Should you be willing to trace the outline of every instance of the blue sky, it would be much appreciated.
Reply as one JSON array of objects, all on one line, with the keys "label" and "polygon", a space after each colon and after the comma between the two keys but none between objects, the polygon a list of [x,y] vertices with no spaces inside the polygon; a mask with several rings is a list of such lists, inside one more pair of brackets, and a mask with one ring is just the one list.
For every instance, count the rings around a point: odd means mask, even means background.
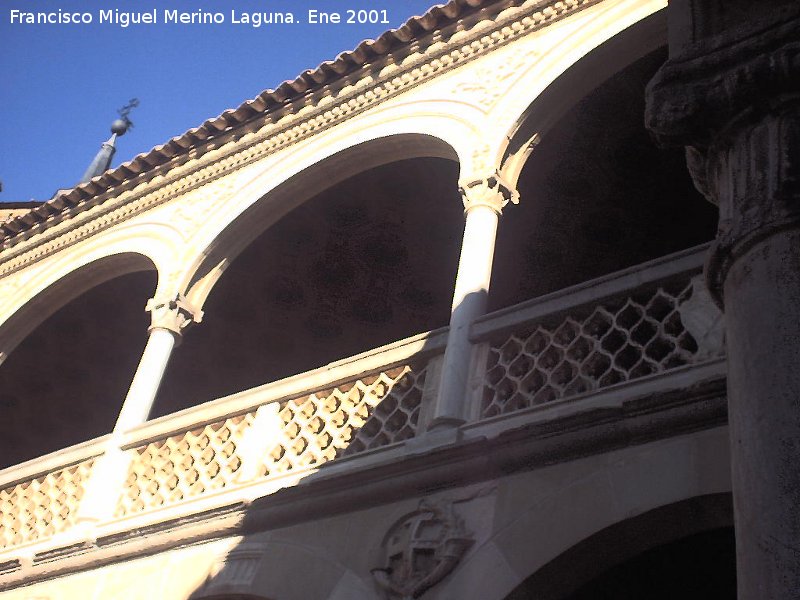
[{"label": "blue sky", "polygon": [[[119,164],[256,95],[336,55],[403,23],[408,17],[425,12],[436,0],[104,0],[1,0],[0,9],[0,180],[3,184],[0,202],[48,199],[56,189],[74,186],[109,133],[117,109],[136,96],[142,104],[130,115],[136,126],[120,140],[113,165]],[[231,10],[238,14],[260,12],[291,12],[305,22],[309,8],[346,15],[346,9],[385,10],[389,23],[312,25],[307,23],[256,26],[232,23]],[[32,12],[90,13],[92,24],[24,24],[11,22],[11,9]],[[112,9],[128,12],[157,11],[160,23],[124,27],[99,21],[99,11]],[[163,23],[164,9],[191,13],[198,10],[223,13],[226,23],[213,25]]]}]

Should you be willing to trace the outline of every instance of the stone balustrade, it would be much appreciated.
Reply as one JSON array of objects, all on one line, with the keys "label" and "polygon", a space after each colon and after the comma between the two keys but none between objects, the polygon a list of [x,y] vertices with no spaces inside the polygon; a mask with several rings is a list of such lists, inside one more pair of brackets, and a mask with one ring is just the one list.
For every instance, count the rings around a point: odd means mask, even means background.
[{"label": "stone balustrade", "polygon": [[479,418],[484,419],[582,395],[714,359],[724,354],[722,316],[705,289],[701,274],[704,251],[692,250],[664,258],[545,296],[483,318],[473,328],[473,343],[484,343],[486,358],[484,386],[480,399]]},{"label": "stone balustrade", "polygon": [[[336,459],[337,471],[385,456],[396,459],[407,441],[415,437],[415,453],[435,412],[447,329],[423,334],[311,371],[159,418],[124,432],[116,442],[126,458],[121,464],[128,470],[109,523],[81,524],[78,511],[93,462],[110,447],[106,436],[0,472],[0,572],[19,555],[27,556],[86,540],[104,527],[119,531],[239,502],[246,502],[295,484]],[[468,430],[497,426],[497,421],[534,417],[540,407],[558,405],[577,410],[601,393],[624,396],[624,388],[660,379],[655,393],[686,388],[696,376],[708,377],[708,365],[714,365],[712,376],[724,377],[721,316],[699,281],[705,247],[673,255],[478,318],[470,332],[475,351],[472,383],[467,394]]]}]

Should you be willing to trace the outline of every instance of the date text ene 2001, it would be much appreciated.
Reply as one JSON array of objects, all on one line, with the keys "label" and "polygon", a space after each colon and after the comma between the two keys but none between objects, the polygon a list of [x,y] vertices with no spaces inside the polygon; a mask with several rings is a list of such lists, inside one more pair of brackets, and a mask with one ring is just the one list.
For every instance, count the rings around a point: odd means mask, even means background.
[{"label": "date text ene 2001", "polygon": [[359,10],[349,9],[342,12],[325,12],[314,9],[309,9],[307,23],[312,24],[365,24],[369,23],[380,24],[389,24],[387,10]]}]

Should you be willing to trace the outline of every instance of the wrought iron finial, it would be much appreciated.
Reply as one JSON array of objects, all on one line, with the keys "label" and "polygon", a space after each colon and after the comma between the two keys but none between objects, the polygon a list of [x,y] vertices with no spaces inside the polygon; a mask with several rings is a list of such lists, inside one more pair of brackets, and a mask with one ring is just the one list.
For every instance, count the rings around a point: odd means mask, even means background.
[{"label": "wrought iron finial", "polygon": [[139,100],[136,98],[132,98],[126,105],[117,110],[120,117],[113,122],[111,128],[111,132],[119,136],[123,135],[129,129],[133,127],[133,122],[130,120],[129,115],[133,109],[139,105]]}]

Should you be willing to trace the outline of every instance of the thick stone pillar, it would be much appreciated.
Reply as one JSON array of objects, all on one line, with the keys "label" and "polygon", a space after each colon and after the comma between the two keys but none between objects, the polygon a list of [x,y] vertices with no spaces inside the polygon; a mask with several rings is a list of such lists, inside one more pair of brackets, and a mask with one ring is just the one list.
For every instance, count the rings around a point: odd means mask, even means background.
[{"label": "thick stone pillar", "polygon": [[649,85],[647,125],[663,143],[686,145],[690,171],[699,190],[720,209],[719,231],[705,271],[709,288],[725,313],[729,373],[728,384],[739,598],[749,600],[787,600],[800,598],[800,7],[794,2],[755,3],[739,1],[685,0],[670,3],[670,24],[680,28],[670,33],[670,58]]},{"label": "thick stone pillar", "polygon": [[474,320],[485,313],[492,268],[495,242],[499,217],[504,206],[509,202],[518,203],[518,193],[505,183],[498,174],[487,177],[471,181],[463,185],[460,189],[465,209],[465,226],[454,294],[447,344],[443,361],[441,386],[434,416],[430,429],[457,426],[465,421],[464,406],[472,352],[472,345],[469,339],[469,329]]}]

